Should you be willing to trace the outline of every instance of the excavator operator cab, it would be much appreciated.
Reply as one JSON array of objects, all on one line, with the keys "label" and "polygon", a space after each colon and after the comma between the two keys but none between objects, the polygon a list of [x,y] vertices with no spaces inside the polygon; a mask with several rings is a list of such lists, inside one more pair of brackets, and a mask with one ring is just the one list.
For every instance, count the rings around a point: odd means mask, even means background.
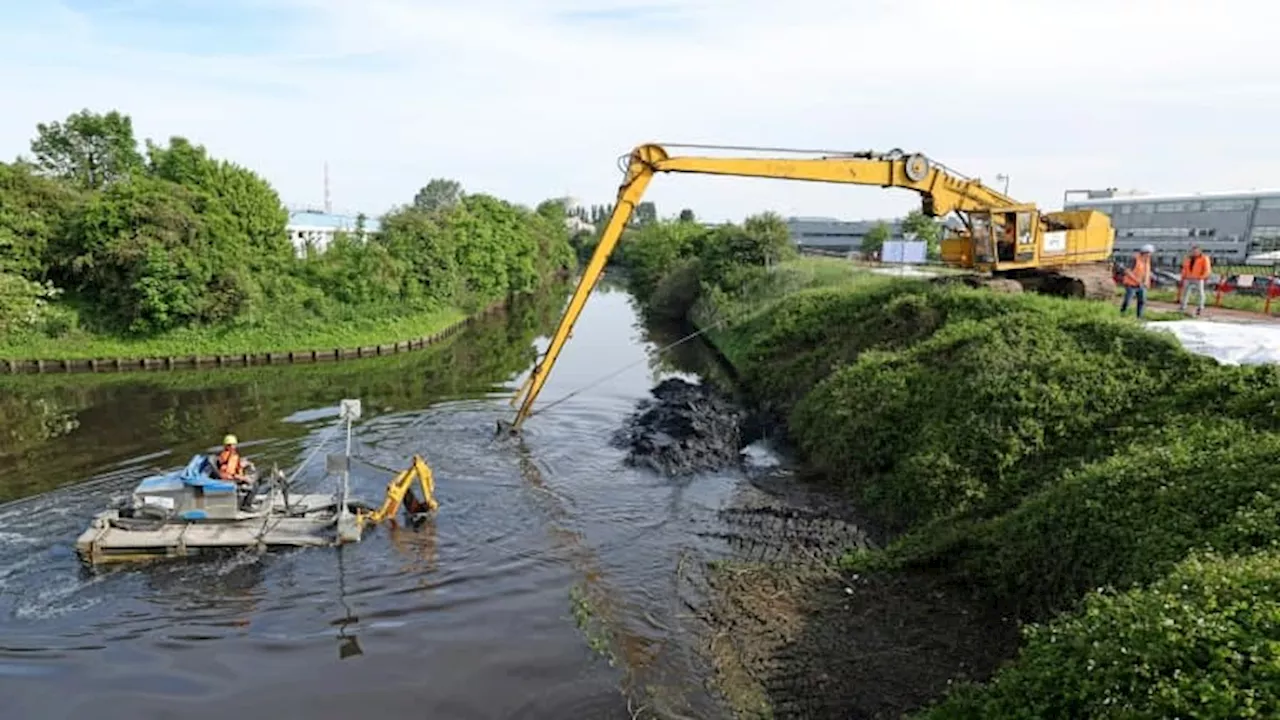
[{"label": "excavator operator cab", "polygon": [[1030,262],[1035,259],[1035,241],[1033,229],[1034,211],[1020,208],[981,210],[971,212],[969,217],[974,248],[974,258],[978,263],[999,265]]},{"label": "excavator operator cab", "polygon": [[970,213],[969,220],[969,227],[973,250],[972,255],[975,262],[981,264],[990,264],[996,262],[992,234],[992,218],[989,212],[979,211]]}]

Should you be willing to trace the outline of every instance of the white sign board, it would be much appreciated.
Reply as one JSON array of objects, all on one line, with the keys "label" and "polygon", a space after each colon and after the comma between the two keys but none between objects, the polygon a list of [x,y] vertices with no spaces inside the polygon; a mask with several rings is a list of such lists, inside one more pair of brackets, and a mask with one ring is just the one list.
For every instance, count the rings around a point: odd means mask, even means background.
[{"label": "white sign board", "polygon": [[927,243],[922,241],[886,241],[883,245],[880,258],[882,262],[893,263],[905,263],[910,264],[925,263],[927,255]]},{"label": "white sign board", "polygon": [[1066,231],[1046,231],[1044,235],[1042,251],[1049,253],[1066,252]]}]

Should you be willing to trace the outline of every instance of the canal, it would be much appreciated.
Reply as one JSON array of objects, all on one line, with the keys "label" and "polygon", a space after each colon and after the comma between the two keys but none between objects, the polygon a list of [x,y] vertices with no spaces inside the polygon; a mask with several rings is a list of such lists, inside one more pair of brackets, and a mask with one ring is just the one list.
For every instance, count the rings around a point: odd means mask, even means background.
[{"label": "canal", "polygon": [[[607,281],[596,290],[539,401],[542,406],[607,375],[626,369],[527,422],[522,443],[493,437],[496,423],[514,414],[508,403],[558,319],[565,294],[521,303],[505,314],[478,323],[445,345],[397,356],[315,366],[0,378],[0,718],[352,717],[545,718],[715,717],[723,714],[703,685],[709,673],[697,652],[680,570],[728,550],[722,510],[788,470],[767,449],[751,448],[744,468],[675,480],[625,466],[609,438],[654,384],[671,374],[691,378],[712,367],[695,342],[672,355],[655,352],[675,334],[643,324],[628,293]],[[402,468],[417,452],[435,469],[440,512],[421,529],[379,527],[354,546],[220,557],[93,572],[81,568],[73,549],[76,536],[111,496],[127,492],[143,475],[180,466],[194,453],[211,451],[229,430],[259,467],[294,467],[336,423],[336,404],[343,397],[361,398],[365,415],[355,428],[353,489],[365,498],[380,499],[391,468]],[[304,481],[322,481],[323,462],[305,468]]]}]

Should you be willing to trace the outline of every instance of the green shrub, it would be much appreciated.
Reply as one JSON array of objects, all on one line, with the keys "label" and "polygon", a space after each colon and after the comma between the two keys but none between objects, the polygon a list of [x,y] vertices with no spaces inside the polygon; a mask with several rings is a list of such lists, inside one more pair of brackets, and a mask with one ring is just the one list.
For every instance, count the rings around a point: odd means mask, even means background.
[{"label": "green shrub", "polygon": [[1109,456],[1064,476],[1007,513],[959,532],[936,525],[891,547],[889,555],[904,563],[949,564],[958,575],[995,598],[1029,603],[1034,611],[1065,608],[1087,590],[1102,586],[1127,587],[1157,579],[1195,548],[1234,552],[1276,547],[1280,539],[1280,483],[1271,469],[1280,453],[1280,434],[1256,432],[1240,421],[1170,415],[1168,427],[1147,434]]},{"label": "green shrub", "polygon": [[1280,368],[1226,367],[1183,350],[1176,340],[1117,317],[1113,306],[892,279],[861,279],[844,286],[792,292],[794,278],[760,276],[738,289],[703,286],[698,317],[750,314],[747,319],[712,335],[760,404],[786,418],[788,432],[815,469],[859,492],[872,512],[900,532],[887,551],[857,556],[859,567],[937,569],[1028,616],[1068,612],[1044,626],[1032,626],[1023,654],[988,686],[965,685],[924,717],[1265,717],[1279,713],[1280,600],[1274,597],[1280,554],[1250,559],[1186,560],[1192,553],[1280,553],[1280,483],[1272,470],[1280,453]]},{"label": "green shrub", "polygon": [[685,260],[699,255],[698,250],[708,230],[698,223],[665,220],[646,224],[627,232],[614,251],[619,261],[628,271],[628,287],[641,302],[648,302],[660,283],[666,275],[677,269]]},{"label": "green shrub", "polygon": [[698,301],[703,291],[700,282],[701,264],[698,259],[692,258],[683,261],[662,277],[653,290],[648,303],[648,309],[652,315],[663,318],[680,319],[685,318],[689,311]]},{"label": "green shrub", "polygon": [[923,720],[949,720],[999,718],[1260,718],[1280,716],[1280,556],[1271,552],[1222,560],[1212,556],[1190,558],[1149,589],[1090,595],[1080,612],[1025,629],[1026,644],[1015,663],[998,673],[986,687],[963,685],[938,705],[919,714]]},{"label": "green shrub", "polygon": [[926,286],[914,282],[900,286],[883,279],[853,288],[824,288],[792,294],[719,337],[724,351],[742,375],[745,385],[764,407],[782,412],[792,406],[820,380],[839,366],[854,360],[863,350],[880,347],[904,347],[912,341],[928,335],[941,324],[941,318],[931,311],[923,299]]},{"label": "green shrub", "polygon": [[0,333],[29,331],[40,328],[41,324],[51,318],[49,302],[61,292],[50,283],[41,283],[28,280],[17,274],[0,270]]},{"label": "green shrub", "polygon": [[833,477],[862,488],[866,498],[894,524],[911,524],[958,512],[1000,510],[1052,478],[1058,465],[1105,450],[1128,415],[1151,399],[1207,368],[1172,339],[1117,320],[1078,320],[1072,317],[1014,312],[982,320],[953,320],[931,338],[904,351],[869,355],[835,372],[804,397],[792,414],[791,429],[809,460]]}]

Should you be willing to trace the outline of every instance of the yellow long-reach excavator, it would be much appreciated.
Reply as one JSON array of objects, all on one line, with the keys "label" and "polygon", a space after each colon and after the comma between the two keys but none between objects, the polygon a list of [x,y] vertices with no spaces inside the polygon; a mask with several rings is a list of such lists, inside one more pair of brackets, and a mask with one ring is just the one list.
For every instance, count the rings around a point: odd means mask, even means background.
[{"label": "yellow long-reach excavator", "polygon": [[[1112,298],[1115,292],[1111,261],[1115,234],[1107,215],[1091,210],[1041,212],[1034,204],[1019,202],[981,183],[950,170],[919,153],[828,152],[718,146],[645,144],[635,148],[626,159],[625,177],[618,190],[616,204],[548,348],[513,399],[521,404],[510,429],[517,430],[530,412],[534,402],[598,279],[654,174],[661,172],[738,176],[901,188],[917,192],[922,197],[922,213],[931,218],[957,214],[964,229],[948,231],[940,246],[941,260],[948,265],[972,271],[979,278],[1017,282],[1015,287],[1067,297]],[[668,148],[765,152],[773,156],[752,157],[682,156],[669,154]]]}]

